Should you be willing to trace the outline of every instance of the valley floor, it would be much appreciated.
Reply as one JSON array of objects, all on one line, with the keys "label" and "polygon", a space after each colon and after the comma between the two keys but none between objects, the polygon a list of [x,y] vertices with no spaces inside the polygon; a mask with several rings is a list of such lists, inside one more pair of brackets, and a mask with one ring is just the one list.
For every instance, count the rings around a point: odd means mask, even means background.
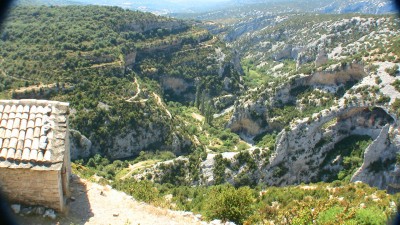
[{"label": "valley floor", "polygon": [[97,225],[106,225],[110,224],[117,225],[151,225],[155,224],[176,225],[189,225],[202,224],[192,213],[181,212],[158,208],[135,200],[130,196],[122,192],[117,191],[108,186],[104,186],[84,180],[76,176],[71,180],[72,190],[72,196],[76,199],[70,203],[70,210],[68,216],[64,217],[59,217],[55,220],[51,220],[38,217],[19,217],[20,224],[32,225],[51,224],[69,225],[74,224]]}]

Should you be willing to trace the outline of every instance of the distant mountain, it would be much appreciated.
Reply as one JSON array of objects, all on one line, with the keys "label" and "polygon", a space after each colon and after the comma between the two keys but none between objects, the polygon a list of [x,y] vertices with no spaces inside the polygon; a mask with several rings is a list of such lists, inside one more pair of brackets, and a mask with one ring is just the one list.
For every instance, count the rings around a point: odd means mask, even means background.
[{"label": "distant mountain", "polygon": [[382,0],[352,0],[348,1],[340,0],[336,0],[325,6],[317,10],[324,13],[353,13],[355,12],[373,14],[380,14],[392,12],[397,11],[395,6],[394,1]]},{"label": "distant mountain", "polygon": [[393,1],[387,0],[332,0],[323,0],[319,1],[315,0],[308,1],[302,0],[215,0],[217,1],[203,0],[196,1],[190,0],[167,0],[163,1],[151,0],[116,0],[112,1],[104,0],[17,0],[15,4],[34,5],[97,5],[116,6],[129,9],[150,12],[160,15],[175,13],[198,13],[236,7],[240,7],[252,5],[265,5],[273,11],[279,10],[284,12],[293,11],[299,11],[327,13],[357,13],[380,14],[394,12],[396,9]]},{"label": "distant mountain", "polygon": [[[305,3],[303,6],[306,7],[310,5],[316,7],[314,11],[324,13],[357,13],[380,14],[394,12],[396,9],[394,1],[386,0],[342,0],[326,1],[299,1]],[[254,4],[265,3],[269,4],[274,3],[283,4],[291,3],[295,4],[299,2],[294,0],[231,0],[236,4],[242,5],[245,4]]]},{"label": "distant mountain", "polygon": [[16,5],[44,5],[48,6],[53,5],[77,5],[81,4],[80,1],[68,0],[15,0],[14,3]]},{"label": "distant mountain", "polygon": [[140,0],[136,1],[130,0],[116,0],[112,1],[104,0],[17,0],[15,4],[22,5],[87,5],[116,6],[133,10],[136,10],[150,12],[157,14],[162,15],[170,13],[188,13],[201,12],[218,9],[224,6],[223,2],[224,3],[228,2],[228,0],[219,0],[215,1],[203,0],[193,2],[188,0],[180,0],[176,1],[172,0],[161,1],[153,0]]}]

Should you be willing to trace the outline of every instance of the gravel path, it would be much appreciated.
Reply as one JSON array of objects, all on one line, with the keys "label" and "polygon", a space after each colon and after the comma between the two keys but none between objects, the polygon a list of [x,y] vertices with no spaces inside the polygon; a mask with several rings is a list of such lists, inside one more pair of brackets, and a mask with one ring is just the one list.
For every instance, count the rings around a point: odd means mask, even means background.
[{"label": "gravel path", "polygon": [[72,197],[76,199],[70,202],[70,210],[68,216],[64,217],[59,217],[55,220],[46,219],[39,217],[19,217],[20,223],[28,225],[48,225],[52,224],[69,225],[73,224],[98,225],[151,225],[157,224],[166,225],[194,225],[203,224],[192,213],[175,211],[159,208],[143,203],[137,201],[123,192],[116,191],[108,186],[104,186],[84,180],[75,176],[72,182]]}]

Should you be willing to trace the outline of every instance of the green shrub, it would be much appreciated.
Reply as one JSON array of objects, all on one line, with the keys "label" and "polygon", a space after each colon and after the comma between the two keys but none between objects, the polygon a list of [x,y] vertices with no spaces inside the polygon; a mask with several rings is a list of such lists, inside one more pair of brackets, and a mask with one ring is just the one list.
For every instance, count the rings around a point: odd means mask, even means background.
[{"label": "green shrub", "polygon": [[318,217],[317,222],[319,224],[338,224],[334,222],[338,221],[337,220],[337,216],[342,212],[344,208],[342,207],[335,206],[335,207],[329,209],[320,213]]},{"label": "green shrub", "polygon": [[385,69],[385,70],[388,74],[392,76],[396,76],[399,71],[399,66],[397,65],[393,66],[395,67]]},{"label": "green shrub", "polygon": [[375,225],[386,224],[386,221],[387,219],[385,215],[379,208],[375,207],[370,207],[372,208],[358,209],[356,212],[355,219],[357,222],[357,224],[364,225]]},{"label": "green shrub", "polygon": [[216,218],[220,219],[224,221],[230,221],[234,222],[238,224],[242,224],[251,214],[253,210],[251,206],[254,200],[253,191],[248,187],[242,187],[236,190],[232,185],[215,186],[209,196],[213,196],[208,199],[206,207],[207,217],[211,219]]},{"label": "green shrub", "polygon": [[157,189],[151,181],[144,180],[142,181],[135,181],[128,183],[129,187],[124,190],[124,191],[133,196],[136,200],[143,201],[148,203],[152,203],[156,202],[161,199],[160,198],[158,189]]},{"label": "green shrub", "polygon": [[213,171],[214,181],[216,185],[221,184],[225,182],[225,162],[221,154],[219,154],[214,157],[214,166]]}]

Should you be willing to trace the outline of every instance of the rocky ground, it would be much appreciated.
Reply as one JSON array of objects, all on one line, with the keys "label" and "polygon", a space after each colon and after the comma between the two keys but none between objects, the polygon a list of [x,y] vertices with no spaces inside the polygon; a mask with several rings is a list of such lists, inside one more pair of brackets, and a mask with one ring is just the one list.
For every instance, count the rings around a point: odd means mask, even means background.
[{"label": "rocky ground", "polygon": [[[67,216],[63,216],[57,215],[57,219],[43,218],[42,216],[24,215],[21,213],[17,216],[20,224],[33,225],[51,225],[55,224],[60,225],[82,224],[89,225],[106,225],[110,224],[117,225],[139,225],[154,224],[183,225],[208,224],[208,223],[200,221],[199,217],[189,212],[172,211],[167,209],[158,208],[135,200],[130,196],[122,192],[117,191],[108,186],[104,186],[84,180],[74,175],[72,182],[72,199],[70,203],[70,209]],[[216,224],[215,221],[210,224]]]}]

